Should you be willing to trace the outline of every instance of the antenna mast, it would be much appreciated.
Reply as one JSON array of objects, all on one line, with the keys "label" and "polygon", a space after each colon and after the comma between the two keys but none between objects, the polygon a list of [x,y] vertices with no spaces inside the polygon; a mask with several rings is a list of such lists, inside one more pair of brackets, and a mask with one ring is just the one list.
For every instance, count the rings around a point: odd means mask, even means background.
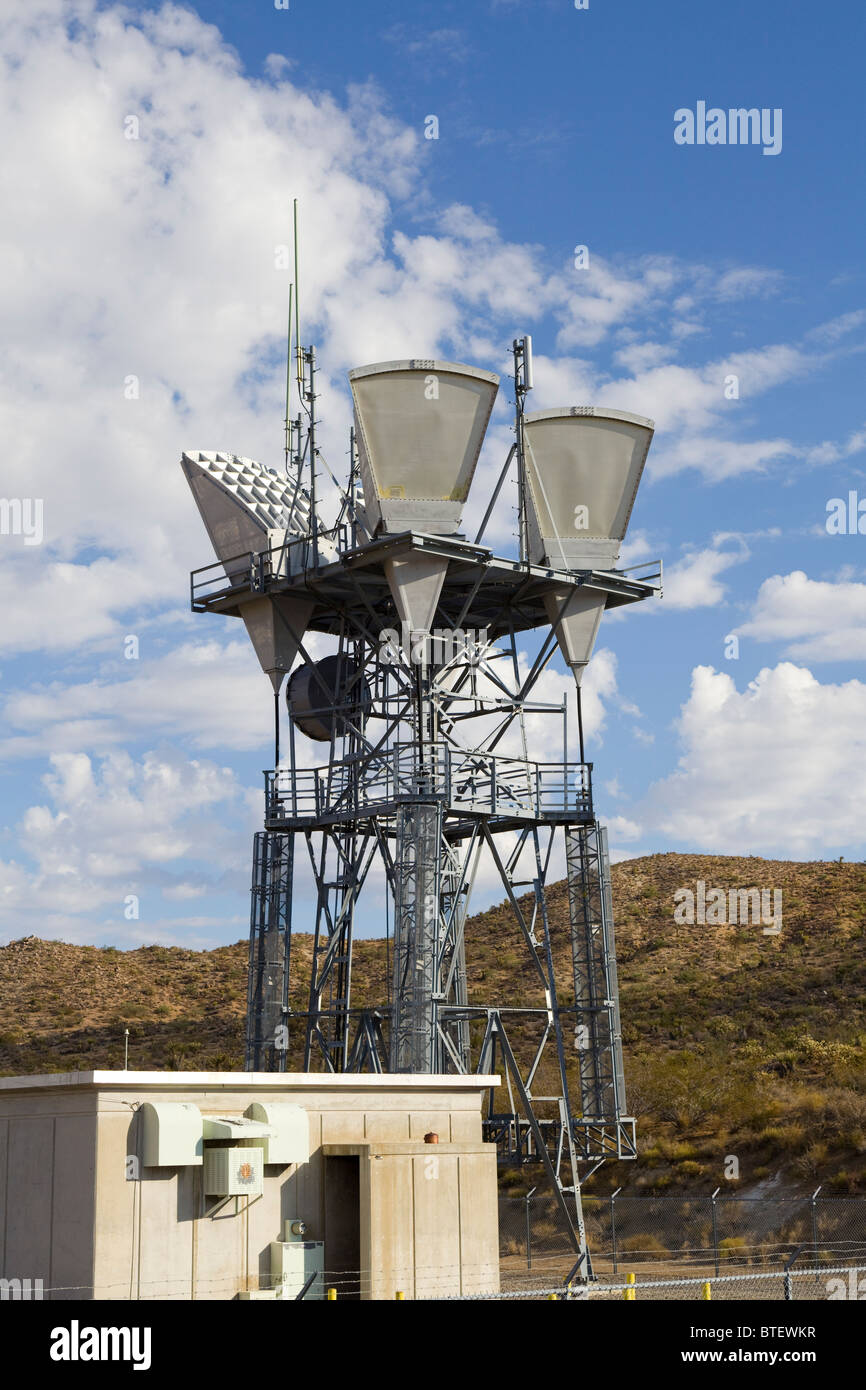
[{"label": "antenna mast", "polygon": [[290,417],[291,397],[291,355],[292,333],[293,286],[290,282],[288,300],[287,355],[286,363],[285,426],[284,447],[286,475],[289,475],[289,461],[292,450],[292,422]]},{"label": "antenna mast", "polygon": [[319,557],[316,488],[316,451],[315,432],[316,425],[315,412],[315,370],[316,362],[314,345],[303,351],[302,360],[305,365],[304,395],[307,402],[308,424],[308,438],[310,473],[310,522],[313,550],[313,567],[317,570]]},{"label": "antenna mast", "polygon": [[525,395],[533,386],[531,337],[526,335],[522,338],[513,340],[515,399],[515,446],[518,468],[518,510],[519,532],[519,557],[522,565],[528,562],[528,550],[524,424]]},{"label": "antenna mast", "polygon": [[296,375],[300,394],[303,387],[303,363],[299,324],[299,257],[298,234],[298,201],[296,197],[293,202],[294,261],[295,317]]}]

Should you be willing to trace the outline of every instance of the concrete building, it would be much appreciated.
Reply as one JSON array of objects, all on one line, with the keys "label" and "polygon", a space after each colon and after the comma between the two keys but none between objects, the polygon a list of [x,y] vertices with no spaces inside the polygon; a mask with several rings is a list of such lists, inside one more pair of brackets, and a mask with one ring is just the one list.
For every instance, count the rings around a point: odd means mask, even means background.
[{"label": "concrete building", "polygon": [[45,1298],[106,1300],[292,1298],[312,1279],[306,1297],[320,1297],[333,1285],[341,1296],[368,1299],[418,1298],[498,1290],[498,1236],[495,1146],[482,1142],[481,1097],[499,1078],[455,1075],[288,1074],[99,1071],[0,1078],[0,1245],[3,1280],[41,1280]]}]

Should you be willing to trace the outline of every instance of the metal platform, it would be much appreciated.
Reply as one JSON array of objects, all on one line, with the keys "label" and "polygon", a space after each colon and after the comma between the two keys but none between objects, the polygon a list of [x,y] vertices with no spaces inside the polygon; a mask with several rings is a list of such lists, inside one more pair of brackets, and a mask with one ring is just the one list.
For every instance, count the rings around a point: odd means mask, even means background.
[{"label": "metal platform", "polygon": [[395,745],[385,751],[314,768],[285,769],[265,772],[266,826],[270,829],[303,829],[315,824],[361,823],[373,816],[393,820],[398,806],[433,801],[440,803],[449,817],[460,817],[460,824],[448,828],[452,839],[470,835],[472,822],[480,816],[491,818],[496,831],[528,822],[570,824],[592,820],[591,764],[534,762],[479,752],[456,750],[446,743],[421,745],[409,743]]},{"label": "metal platform", "polygon": [[[356,627],[376,636],[393,622],[393,601],[384,568],[385,562],[417,555],[439,556],[449,562],[438,611],[443,628],[486,630],[491,640],[549,625],[544,600],[551,592],[585,587],[604,595],[607,609],[643,600],[658,591],[661,572],[657,562],[636,567],[637,572],[590,570],[565,574],[550,568],[495,556],[489,548],[452,538],[408,532],[344,550],[335,561],[316,563],[313,542],[303,537],[261,552],[245,552],[224,561],[199,568],[191,573],[191,606],[194,611],[240,616],[240,604],[254,595],[302,595],[316,600],[307,630],[337,635],[347,618]],[[323,533],[323,537],[339,548],[349,540],[346,526]]]}]

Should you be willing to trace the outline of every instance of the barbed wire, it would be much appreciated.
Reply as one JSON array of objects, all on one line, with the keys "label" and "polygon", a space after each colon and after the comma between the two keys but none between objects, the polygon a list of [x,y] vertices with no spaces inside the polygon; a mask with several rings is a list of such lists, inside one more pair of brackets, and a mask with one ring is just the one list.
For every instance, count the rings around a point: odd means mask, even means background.
[{"label": "barbed wire", "polygon": [[[775,1286],[783,1288],[788,1278],[794,1283],[808,1279],[815,1281],[834,1275],[866,1274],[866,1265],[849,1265],[742,1275],[716,1276],[706,1279],[643,1280],[639,1283],[595,1284],[525,1288],[473,1294],[452,1295],[436,1301],[500,1301],[555,1298],[565,1301],[585,1301],[599,1296],[612,1295],[622,1299],[627,1292],[636,1295],[640,1291],[646,1297],[650,1290],[669,1289],[694,1289],[696,1299],[700,1299],[707,1284],[712,1291],[720,1284],[730,1288],[740,1288],[773,1280]],[[415,1301],[428,1301],[417,1297]]]},{"label": "barbed wire", "polygon": [[[514,1289],[443,1294],[437,1301],[488,1300],[506,1300],[555,1297],[578,1300],[600,1296],[653,1291],[665,1289],[686,1289],[703,1290],[708,1283],[713,1290],[719,1285],[739,1289],[747,1285],[766,1285],[771,1281],[777,1286],[789,1279],[795,1284],[806,1280],[825,1281],[832,1276],[866,1274],[866,1264],[848,1264],[714,1276],[707,1278],[649,1278],[636,1276],[633,1283],[627,1281],[547,1285]],[[316,1276],[319,1289],[349,1290],[353,1294],[368,1292],[387,1274],[389,1284],[394,1290],[406,1293],[413,1284],[417,1285],[419,1271],[429,1270],[440,1277],[422,1277],[422,1293],[415,1293],[413,1301],[427,1301],[435,1288],[452,1288],[460,1275],[443,1273],[441,1266],[408,1267],[404,1269],[383,1271],[357,1270],[324,1271]],[[233,1289],[237,1292],[274,1292],[287,1284],[272,1284],[264,1289],[238,1289],[238,1275],[198,1279],[195,1284]],[[109,1285],[42,1286],[42,1293],[90,1293],[128,1287],[128,1280]],[[189,1279],[164,1279],[144,1281],[145,1288],[160,1288],[163,1292],[150,1294],[129,1301],[147,1301],[165,1297],[165,1284],[181,1284],[188,1289]],[[402,1277],[414,1271],[414,1278],[402,1279],[408,1289],[400,1290],[399,1283]],[[301,1288],[302,1280],[292,1280],[288,1286]],[[176,1301],[196,1301],[181,1298]]]}]

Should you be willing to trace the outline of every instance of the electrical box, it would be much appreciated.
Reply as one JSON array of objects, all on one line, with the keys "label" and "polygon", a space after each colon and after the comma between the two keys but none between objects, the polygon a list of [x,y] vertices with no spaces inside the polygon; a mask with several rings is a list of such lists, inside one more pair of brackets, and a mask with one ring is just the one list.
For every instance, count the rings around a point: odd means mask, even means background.
[{"label": "electrical box", "polygon": [[203,1161],[202,1117],[199,1108],[195,1104],[176,1102],[144,1102],[139,1111],[142,1128],[142,1162],[144,1166],[171,1167],[201,1166]]},{"label": "electrical box", "polygon": [[223,1148],[207,1148],[204,1157],[204,1190],[208,1196],[257,1196],[263,1194],[263,1160],[261,1147],[229,1147]]},{"label": "electrical box", "polygon": [[202,1119],[203,1137],[205,1141],[216,1140],[236,1140],[240,1142],[252,1141],[258,1143],[262,1140],[271,1136],[272,1132],[267,1125],[245,1116],[216,1116],[205,1114]]},{"label": "electrical box", "polygon": [[247,1108],[245,1114],[249,1119],[263,1123],[271,1132],[271,1137],[263,1138],[264,1163],[284,1166],[307,1163],[310,1154],[308,1111],[299,1106],[285,1103],[253,1102]]},{"label": "electrical box", "polygon": [[315,1279],[305,1295],[305,1300],[322,1300],[324,1296],[324,1242],[308,1241],[295,1239],[287,1242],[272,1242],[270,1246],[270,1269],[272,1282],[275,1288],[282,1291],[282,1297],[293,1299],[300,1293],[309,1278],[315,1274]]}]

